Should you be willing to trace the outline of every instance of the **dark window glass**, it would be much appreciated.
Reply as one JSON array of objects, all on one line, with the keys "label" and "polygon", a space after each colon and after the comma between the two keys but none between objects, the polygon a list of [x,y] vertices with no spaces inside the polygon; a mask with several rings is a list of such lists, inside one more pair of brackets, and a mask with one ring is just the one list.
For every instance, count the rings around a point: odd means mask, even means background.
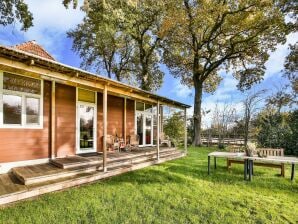
[{"label": "dark window glass", "polygon": [[151,114],[152,110],[152,105],[146,104],[145,105],[145,110],[146,112],[150,112]]},{"label": "dark window glass", "polygon": [[4,94],[3,97],[3,123],[6,124],[20,124],[21,126],[21,119],[22,103],[22,99],[20,96],[12,95],[8,95]]},{"label": "dark window glass", "polygon": [[136,102],[136,110],[140,111],[144,111],[144,103],[138,102]]},{"label": "dark window glass", "polygon": [[26,97],[26,123],[29,124],[39,124],[39,116],[40,100],[36,98]]},{"label": "dark window glass", "polygon": [[22,76],[12,74],[8,73],[4,73],[3,78],[3,89],[8,90],[30,93],[35,94],[40,94],[41,92],[41,81],[37,79],[34,79]]}]

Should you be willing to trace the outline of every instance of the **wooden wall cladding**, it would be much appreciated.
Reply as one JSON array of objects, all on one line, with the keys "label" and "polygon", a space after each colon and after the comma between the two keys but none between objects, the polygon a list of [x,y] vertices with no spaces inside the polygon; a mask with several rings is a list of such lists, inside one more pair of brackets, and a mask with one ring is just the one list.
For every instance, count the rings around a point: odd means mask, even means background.
[{"label": "wooden wall cladding", "polygon": [[74,155],[76,150],[75,151],[76,143],[76,88],[74,87],[61,84],[56,84],[56,157],[63,157],[67,155]]},{"label": "wooden wall cladding", "polygon": [[[120,136],[124,137],[124,98],[118,97],[116,96],[108,95],[107,110],[107,121],[108,119],[107,128],[107,134],[115,136]],[[96,151],[102,151],[103,145],[102,147],[103,135],[103,97],[102,93],[98,93],[97,98],[97,136],[98,142],[97,146],[98,150]],[[134,133],[134,100],[127,100],[127,135]]]},{"label": "wooden wall cladding", "polygon": [[132,100],[127,99],[126,116],[127,123],[126,126],[126,131],[127,135],[134,135],[135,133],[135,102],[136,101]]},{"label": "wooden wall cladding", "polygon": [[43,129],[15,129],[11,128],[7,129],[0,129],[0,162],[12,162],[28,160],[41,159],[49,157],[50,149],[50,127],[50,113],[51,91],[51,82],[44,81],[44,97],[43,111],[44,115],[43,120]]}]

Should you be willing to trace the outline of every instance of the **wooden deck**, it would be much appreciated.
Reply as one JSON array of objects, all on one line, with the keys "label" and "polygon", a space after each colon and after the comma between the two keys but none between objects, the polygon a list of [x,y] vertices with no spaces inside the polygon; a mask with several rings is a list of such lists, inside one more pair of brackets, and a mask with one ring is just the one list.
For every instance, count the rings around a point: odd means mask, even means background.
[{"label": "wooden deck", "polygon": [[134,170],[182,157],[185,155],[183,152],[174,148],[160,148],[160,160],[156,160],[156,149],[151,147],[132,152],[122,152],[108,153],[107,172],[102,172],[102,154],[92,155],[74,156],[65,158],[57,159],[48,164],[43,164],[28,166],[13,168],[9,174],[4,174],[0,175],[0,205],[1,205],[28,198],[43,194],[49,192],[60,190],[74,186],[87,183]]}]

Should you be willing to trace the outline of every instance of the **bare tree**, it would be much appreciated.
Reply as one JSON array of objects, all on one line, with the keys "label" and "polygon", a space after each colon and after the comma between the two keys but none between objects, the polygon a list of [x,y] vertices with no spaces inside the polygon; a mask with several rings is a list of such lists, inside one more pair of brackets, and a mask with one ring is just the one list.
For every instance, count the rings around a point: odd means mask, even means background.
[{"label": "bare tree", "polygon": [[263,99],[263,94],[267,91],[265,90],[261,90],[257,92],[249,92],[246,96],[244,100],[242,101],[244,108],[244,146],[248,146],[247,145],[249,134],[251,121],[254,116],[259,109],[258,105]]},{"label": "bare tree", "polygon": [[213,124],[212,126],[217,129],[218,135],[218,144],[219,146],[223,144],[224,144],[224,140],[226,136],[229,129],[234,122],[236,118],[236,111],[235,107],[231,104],[225,103],[222,108],[219,107],[217,102],[215,109],[213,113]]}]

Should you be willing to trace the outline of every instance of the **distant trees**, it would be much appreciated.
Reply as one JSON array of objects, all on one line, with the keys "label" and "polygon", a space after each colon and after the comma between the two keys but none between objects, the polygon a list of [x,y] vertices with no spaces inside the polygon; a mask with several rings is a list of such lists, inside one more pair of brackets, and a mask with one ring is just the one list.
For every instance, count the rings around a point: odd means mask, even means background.
[{"label": "distant trees", "polygon": [[260,101],[262,100],[264,96],[265,90],[263,90],[253,93],[249,93],[242,102],[243,103],[244,111],[243,122],[244,120],[244,146],[247,146],[250,129],[251,122],[254,117],[259,109],[260,109],[259,106]]},{"label": "distant trees", "polygon": [[166,135],[169,136],[176,146],[177,145],[178,145],[180,141],[183,141],[184,135],[184,127],[183,114],[179,112],[174,112],[170,117],[165,120],[164,124],[163,129]]},{"label": "distant trees", "polygon": [[253,1],[249,0],[233,1],[213,1],[205,0],[201,1],[179,0],[171,0],[172,6],[168,12],[168,23],[172,31],[166,37],[163,45],[164,49],[164,62],[170,69],[172,74],[176,77],[181,79],[182,83],[195,88],[194,111],[194,128],[195,132],[194,145],[201,145],[201,108],[203,91],[211,92],[215,90],[221,79],[219,72],[220,69],[233,69],[233,74],[239,81],[239,89],[247,89],[253,84],[261,80],[263,76],[265,68],[264,64],[268,58],[268,51],[275,49],[276,44],[285,42],[285,37],[289,30],[284,21],[284,12],[280,6],[279,1]]},{"label": "distant trees", "polygon": [[22,25],[21,31],[22,30],[26,31],[29,28],[33,26],[33,16],[31,12],[29,11],[28,6],[23,0],[1,0],[0,3],[0,25],[6,26],[15,22],[19,21]]},{"label": "distant trees", "polygon": [[292,87],[293,91],[297,96],[298,92],[298,43],[294,43],[296,44],[290,46],[290,53],[286,58],[284,66],[285,68],[285,76],[290,80]]},{"label": "distant trees", "polygon": [[[130,1],[112,0],[108,1],[98,0],[88,1],[88,7],[84,8],[86,15],[82,23],[68,33],[69,37],[73,38],[74,42],[73,49],[78,52],[83,60],[83,66],[92,66],[99,70],[105,71],[109,77],[113,76],[118,80],[125,79],[136,84],[141,88],[145,90],[152,91],[159,89],[162,83],[164,74],[160,69],[161,55],[161,42],[167,32],[164,24],[164,20],[166,9],[166,3],[159,1],[153,2],[149,0],[137,1]],[[72,1],[65,1],[66,6]]]}]

